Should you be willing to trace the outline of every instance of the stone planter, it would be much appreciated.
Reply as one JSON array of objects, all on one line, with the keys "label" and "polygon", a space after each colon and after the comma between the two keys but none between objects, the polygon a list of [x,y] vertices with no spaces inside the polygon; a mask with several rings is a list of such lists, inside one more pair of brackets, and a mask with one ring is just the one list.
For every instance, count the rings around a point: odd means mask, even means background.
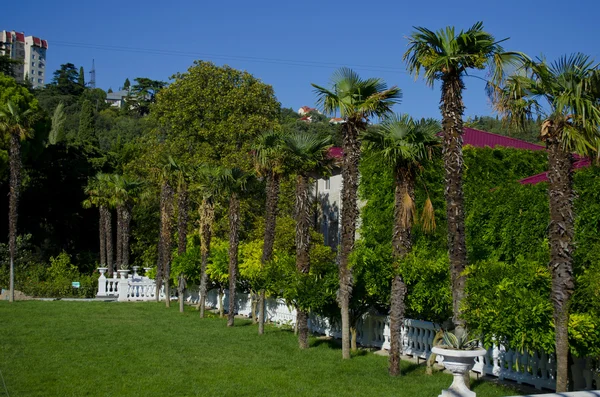
[{"label": "stone planter", "polygon": [[482,348],[471,350],[457,350],[441,348],[436,346],[432,348],[432,353],[443,356],[443,364],[446,369],[452,373],[454,377],[453,382],[449,388],[442,390],[442,394],[438,397],[475,397],[476,393],[470,391],[464,382],[464,375],[468,373],[473,367],[475,363],[475,358],[486,354],[486,350]]}]

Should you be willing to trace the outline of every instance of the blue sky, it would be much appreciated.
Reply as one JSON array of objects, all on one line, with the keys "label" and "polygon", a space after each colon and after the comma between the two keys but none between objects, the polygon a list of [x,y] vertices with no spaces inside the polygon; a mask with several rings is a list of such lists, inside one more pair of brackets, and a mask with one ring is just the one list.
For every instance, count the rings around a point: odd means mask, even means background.
[{"label": "blue sky", "polygon": [[[297,109],[303,105],[314,105],[315,96],[309,83],[327,84],[332,73],[339,66],[351,66],[363,77],[381,77],[390,85],[398,85],[405,96],[395,111],[408,113],[416,117],[439,117],[439,86],[432,89],[407,74],[402,58],[412,26],[424,26],[434,30],[450,25],[465,29],[481,19],[486,29],[498,38],[511,37],[504,45],[505,49],[522,51],[532,56],[543,54],[550,60],[563,54],[581,51],[600,61],[600,25],[596,22],[600,11],[600,0],[572,0],[568,2],[552,0],[459,1],[335,1],[221,1],[183,0],[161,1],[107,0],[89,1],[29,0],[26,7],[19,1],[5,2],[0,11],[0,30],[17,30],[49,40],[47,83],[60,64],[70,62],[89,70],[95,58],[97,87],[117,90],[126,78],[145,77],[166,81],[175,73],[185,71],[197,58],[246,70],[274,87],[276,95],[283,106]],[[467,116],[492,114],[484,90],[484,82],[475,78],[467,78],[464,97]]]}]

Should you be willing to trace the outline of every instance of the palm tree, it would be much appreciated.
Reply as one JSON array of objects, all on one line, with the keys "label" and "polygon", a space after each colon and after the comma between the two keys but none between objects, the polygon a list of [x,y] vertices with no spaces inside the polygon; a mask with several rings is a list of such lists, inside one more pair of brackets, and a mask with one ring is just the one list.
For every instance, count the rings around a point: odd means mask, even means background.
[{"label": "palm tree", "polygon": [[170,155],[163,160],[159,175],[161,187],[160,204],[160,230],[158,248],[158,255],[156,281],[156,299],[159,300],[159,293],[163,282],[165,287],[165,303],[166,307],[170,307],[170,269],[172,252],[171,251],[172,225],[172,221],[174,209],[173,200],[174,192],[171,180],[174,168],[174,162]]},{"label": "palm tree", "polygon": [[572,180],[573,152],[586,157],[598,149],[600,141],[600,66],[586,55],[578,53],[570,56],[564,56],[550,65],[546,60],[529,61],[494,92],[493,99],[496,108],[507,121],[520,128],[534,117],[542,118],[541,139],[546,143],[549,165],[548,175],[549,183],[548,189],[550,216],[549,235],[550,257],[549,267],[553,277],[551,294],[554,307],[554,318],[557,365],[556,392],[566,392],[568,380],[568,339],[569,303],[574,287],[572,258],[573,254],[574,219],[573,208],[574,194]]},{"label": "palm tree", "polygon": [[191,187],[192,191],[198,191],[200,196],[199,214],[200,218],[199,233],[201,241],[201,261],[200,284],[200,295],[199,304],[200,318],[204,318],[205,312],[205,304],[207,293],[207,284],[208,280],[207,269],[208,261],[210,254],[210,250],[214,217],[214,210],[215,202],[220,195],[227,177],[227,175],[223,168],[213,166],[203,165],[198,168],[194,174],[194,181]]},{"label": "palm tree", "polygon": [[8,136],[10,140],[9,153],[10,178],[9,207],[9,242],[10,264],[9,297],[10,302],[14,302],[14,260],[16,252],[16,243],[18,212],[18,206],[20,190],[22,161],[21,160],[21,141],[32,136],[33,131],[30,127],[31,123],[32,112],[30,109],[22,110],[16,105],[12,101],[8,101],[5,105],[0,108],[0,131]]},{"label": "palm tree", "polygon": [[[400,273],[400,262],[412,251],[411,230],[416,220],[415,207],[415,181],[422,164],[431,158],[434,147],[439,146],[439,140],[436,135],[440,128],[439,123],[432,119],[416,121],[407,115],[396,115],[383,122],[381,129],[369,129],[364,137],[368,147],[386,163],[393,168],[395,187],[394,222],[392,241],[392,249],[394,270],[392,282],[390,308],[390,340],[389,373],[394,376],[400,375],[401,342],[400,337],[405,308],[406,285]],[[428,197],[422,216],[424,229],[430,229],[434,226],[431,202]]]},{"label": "palm tree", "polygon": [[229,222],[229,306],[227,326],[229,327],[234,326],[236,293],[236,288],[238,265],[239,228],[241,222],[240,211],[240,196],[246,189],[246,185],[250,175],[238,168],[232,168],[225,170],[224,188],[229,197],[229,208],[228,212]]},{"label": "palm tree", "polygon": [[108,273],[112,274],[114,271],[112,259],[112,221],[110,208],[112,204],[110,198],[109,190],[110,176],[99,172],[95,177],[89,180],[85,190],[88,197],[81,205],[85,208],[98,207],[99,211],[99,229],[100,251],[100,265],[108,267]]},{"label": "palm tree", "polygon": [[127,269],[129,265],[129,248],[131,216],[132,207],[139,192],[142,182],[129,176],[114,174],[110,176],[111,180],[110,188],[111,192],[111,201],[116,210],[117,216],[117,254],[116,262],[120,269]]},{"label": "palm tree", "polygon": [[[274,244],[279,191],[280,187],[280,179],[284,172],[285,151],[283,145],[282,134],[279,132],[267,131],[258,136],[255,142],[253,154],[256,171],[259,176],[264,176],[266,180],[266,187],[265,224],[263,253],[261,259],[262,267],[272,259]],[[263,287],[259,294],[259,308],[258,335],[264,334],[265,312],[265,291]]]},{"label": "palm tree", "polygon": [[408,71],[418,77],[422,69],[427,84],[432,86],[436,80],[442,80],[441,104],[443,139],[443,154],[445,173],[445,189],[448,232],[448,247],[452,280],[453,302],[453,321],[458,333],[463,331],[465,325],[461,315],[461,303],[465,295],[465,278],[463,272],[467,264],[467,254],[465,240],[464,213],[464,202],[462,185],[463,167],[462,138],[464,105],[462,101],[462,92],[464,88],[463,78],[472,69],[483,69],[490,66],[493,82],[499,81],[503,76],[503,69],[506,64],[514,63],[521,58],[522,54],[504,51],[497,40],[490,34],[484,31],[482,22],[477,22],[469,30],[456,33],[455,27],[447,27],[436,32],[418,26],[409,38],[409,47],[402,58],[407,61]]},{"label": "palm tree", "polygon": [[[327,156],[327,151],[331,146],[331,136],[321,136],[297,131],[284,136],[285,149],[289,154],[290,163],[296,171],[296,201],[295,205],[296,221],[296,265],[298,272],[302,275],[307,275],[310,270],[310,235],[311,219],[312,197],[310,193],[309,182],[311,176],[328,168],[329,160]],[[308,333],[308,311],[298,306],[297,311],[297,325],[299,340],[299,348],[304,349],[309,348]]]},{"label": "palm tree", "polygon": [[349,302],[352,290],[352,275],[349,266],[349,257],[354,247],[356,227],[358,217],[357,194],[359,173],[360,145],[359,133],[365,130],[371,117],[381,117],[391,112],[391,107],[400,101],[401,95],[400,88],[394,87],[388,88],[383,80],[374,78],[363,80],[353,70],[346,68],[341,68],[332,75],[332,88],[328,89],[312,84],[318,97],[317,102],[326,114],[334,114],[339,110],[341,116],[345,121],[342,127],[343,145],[342,177],[343,181],[341,205],[341,247],[339,255],[339,271],[340,287],[338,298],[341,311],[342,325],[342,350],[343,358],[350,358],[350,333]]}]

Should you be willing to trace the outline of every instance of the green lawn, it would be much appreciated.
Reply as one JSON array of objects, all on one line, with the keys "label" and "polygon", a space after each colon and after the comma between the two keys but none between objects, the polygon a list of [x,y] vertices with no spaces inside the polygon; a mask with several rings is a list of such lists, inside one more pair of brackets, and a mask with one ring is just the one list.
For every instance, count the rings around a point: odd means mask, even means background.
[{"label": "green lawn", "polygon": [[[236,320],[235,328],[226,328],[224,320],[217,318],[200,319],[191,306],[182,315],[175,306],[167,310],[162,303],[53,302],[29,301],[10,303],[2,301],[0,305],[0,367],[10,396],[288,396],[435,396],[451,382],[451,376],[441,373],[431,376],[424,375],[423,367],[404,363],[405,377],[391,378],[386,374],[387,358],[364,352],[347,361],[341,360],[341,351],[329,342],[313,338],[311,350],[299,351],[293,332],[267,326],[265,336],[258,337],[255,326],[244,320]],[[503,396],[517,393],[491,384],[475,382],[474,388],[479,397]],[[0,383],[0,396],[5,394]]]}]

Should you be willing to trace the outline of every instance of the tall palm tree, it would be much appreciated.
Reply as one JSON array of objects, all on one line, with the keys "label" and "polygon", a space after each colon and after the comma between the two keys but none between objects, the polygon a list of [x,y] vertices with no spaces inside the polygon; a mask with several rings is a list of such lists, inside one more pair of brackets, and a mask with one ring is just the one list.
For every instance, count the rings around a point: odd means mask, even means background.
[{"label": "tall palm tree", "polygon": [[141,181],[126,175],[113,174],[111,177],[110,191],[111,189],[111,200],[116,210],[117,216],[117,255],[116,262],[120,269],[127,269],[129,265],[129,250],[131,215],[132,208],[140,189],[142,185]]},{"label": "tall palm tree", "polygon": [[236,290],[238,267],[239,228],[241,223],[240,204],[240,197],[246,189],[247,183],[250,177],[249,173],[245,172],[238,168],[232,168],[225,171],[226,175],[224,182],[224,188],[229,197],[229,208],[228,212],[229,222],[229,301],[227,326],[230,327],[234,325],[235,312]]},{"label": "tall palm tree", "polygon": [[462,137],[464,105],[462,99],[462,92],[465,87],[463,80],[470,70],[491,68],[492,82],[498,82],[503,76],[505,64],[514,63],[522,58],[522,54],[511,52],[505,52],[499,43],[506,40],[497,41],[492,35],[483,30],[483,22],[477,22],[469,30],[457,32],[454,27],[447,27],[436,32],[422,27],[415,27],[415,31],[409,37],[409,47],[403,57],[407,64],[408,71],[416,77],[423,71],[426,83],[432,87],[436,80],[441,80],[441,104],[443,140],[443,154],[445,173],[445,191],[448,231],[448,247],[452,280],[453,302],[453,321],[458,333],[464,331],[464,321],[461,315],[461,303],[465,295],[465,278],[463,272],[467,264],[467,255],[465,239],[464,212],[464,202],[462,185],[463,169]]},{"label": "tall palm tree", "polygon": [[[272,259],[274,245],[279,191],[280,187],[280,179],[284,172],[285,152],[283,144],[282,133],[271,131],[267,131],[258,136],[253,146],[253,158],[256,171],[259,176],[264,176],[266,180],[266,190],[265,223],[263,253],[261,259],[261,265],[263,266]],[[265,312],[265,291],[263,287],[259,293],[259,308],[258,335],[264,334]]]},{"label": "tall palm tree", "polygon": [[99,229],[100,251],[100,265],[108,267],[108,273],[112,274],[114,271],[112,259],[112,230],[111,207],[112,203],[110,199],[109,188],[110,177],[107,174],[99,173],[94,177],[90,178],[84,192],[89,196],[82,204],[84,208],[98,207],[99,211]]},{"label": "tall palm tree", "polygon": [[[296,249],[296,263],[297,271],[302,275],[307,275],[310,270],[310,237],[312,198],[310,191],[310,177],[327,167],[329,160],[327,156],[327,151],[331,146],[331,136],[323,136],[297,131],[284,136],[285,149],[289,154],[290,163],[296,171],[296,200],[295,204],[296,226],[296,235],[295,239]],[[305,349],[309,347],[308,332],[308,310],[297,306],[297,326],[300,348]]]},{"label": "tall palm tree", "polygon": [[210,250],[214,217],[214,206],[222,191],[227,178],[227,175],[223,168],[206,165],[201,165],[193,175],[193,182],[190,189],[198,192],[200,197],[199,215],[200,215],[199,233],[201,241],[201,261],[200,284],[200,293],[199,306],[200,318],[204,318],[205,312],[205,305],[207,293],[207,284],[208,280],[207,269],[208,261],[210,254]]},{"label": "tall palm tree", "polygon": [[187,242],[187,236],[188,214],[189,207],[188,198],[188,174],[186,166],[181,162],[177,162],[171,158],[175,179],[176,179],[177,195],[178,237],[178,254],[180,255],[186,252]]},{"label": "tall palm tree", "polygon": [[348,68],[341,68],[333,74],[330,89],[313,84],[317,97],[317,102],[326,114],[334,114],[339,110],[341,116],[346,122],[342,125],[343,145],[342,177],[343,181],[341,204],[341,248],[339,254],[339,271],[340,287],[338,298],[341,311],[342,325],[342,354],[345,359],[350,358],[350,331],[349,302],[352,291],[352,275],[349,266],[349,258],[354,246],[357,221],[358,217],[357,194],[359,173],[360,145],[359,133],[365,130],[370,118],[384,116],[391,112],[392,106],[400,101],[401,95],[400,89],[396,87],[388,88],[384,81],[377,78],[361,79],[355,72]]},{"label": "tall palm tree", "polygon": [[[415,181],[422,164],[431,159],[434,149],[440,142],[436,135],[440,128],[439,123],[432,119],[416,121],[407,115],[395,115],[384,121],[381,128],[368,130],[364,137],[368,147],[386,163],[393,168],[395,187],[394,222],[392,241],[393,264],[394,268],[390,299],[390,340],[389,373],[394,376],[400,375],[401,335],[401,327],[405,311],[405,299],[407,288],[400,271],[400,262],[412,251],[411,230],[416,220],[415,201]],[[432,206],[428,197],[425,205],[422,218],[424,229],[430,229],[434,226]]]},{"label": "tall palm tree", "polygon": [[566,392],[568,379],[568,339],[569,303],[574,287],[572,259],[573,255],[574,218],[573,209],[574,194],[572,180],[573,153],[588,157],[600,147],[600,66],[583,53],[560,57],[556,62],[549,64],[546,60],[528,61],[497,90],[492,97],[497,110],[512,124],[521,127],[534,117],[542,118],[541,138],[547,147],[549,166],[548,174],[549,184],[548,189],[550,216],[549,235],[550,257],[549,267],[552,274],[552,298],[554,309],[557,366],[556,385],[557,392]]},{"label": "tall palm tree", "polygon": [[18,205],[20,192],[21,174],[22,165],[21,160],[21,141],[32,136],[31,119],[33,114],[31,109],[22,110],[10,100],[5,105],[0,108],[0,131],[4,134],[8,135],[10,141],[9,150],[10,182],[9,201],[9,242],[10,264],[9,297],[10,302],[14,302],[14,260],[16,252],[16,243],[18,212]]},{"label": "tall palm tree", "polygon": [[173,201],[174,191],[172,185],[172,177],[174,169],[174,162],[171,156],[167,156],[163,161],[159,176],[161,186],[160,205],[160,230],[158,248],[157,275],[156,276],[156,299],[159,300],[159,293],[163,283],[165,288],[165,303],[166,307],[170,307],[170,275],[171,257],[172,221],[174,209],[174,205]]}]

